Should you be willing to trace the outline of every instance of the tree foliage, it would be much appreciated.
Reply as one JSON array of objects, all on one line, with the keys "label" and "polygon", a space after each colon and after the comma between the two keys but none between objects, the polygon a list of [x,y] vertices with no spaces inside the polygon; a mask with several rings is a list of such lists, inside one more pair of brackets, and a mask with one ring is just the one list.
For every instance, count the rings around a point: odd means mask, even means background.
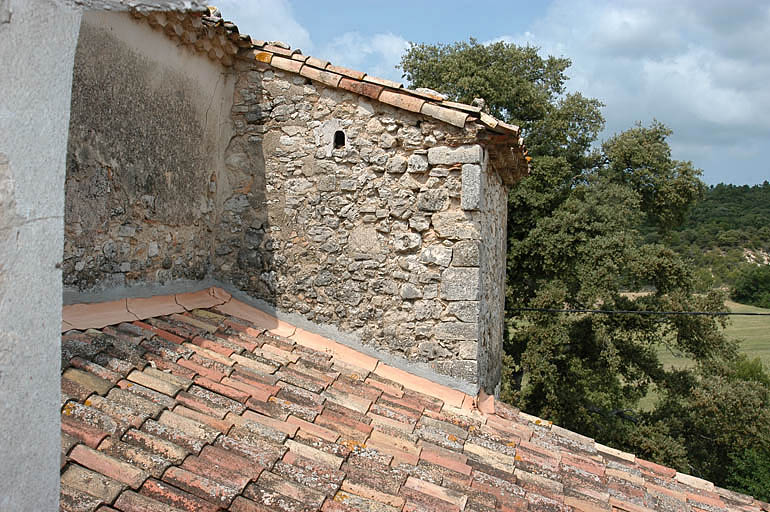
[{"label": "tree foliage", "polygon": [[731,293],[731,298],[739,302],[765,308],[770,308],[770,265],[747,265],[739,274],[735,282],[734,288]]},{"label": "tree foliage", "polygon": [[[641,235],[642,228],[662,239],[683,221],[704,188],[692,163],[673,160],[667,140],[671,133],[662,123],[635,126],[595,146],[604,124],[598,100],[565,91],[569,59],[540,56],[538,49],[501,42],[484,45],[472,40],[445,45],[412,44],[400,62],[405,76],[413,87],[427,87],[448,94],[452,100],[467,102],[483,97],[491,114],[522,127],[529,152],[533,157],[531,174],[514,187],[509,196],[505,357],[502,397],[525,410],[619,448],[631,450],[683,470],[694,467],[721,483],[740,487],[737,460],[753,460],[749,445],[767,433],[763,430],[734,429],[718,438],[724,447],[735,441],[743,451],[727,450],[706,458],[705,452],[723,421],[756,420],[757,399],[748,402],[748,393],[760,384],[733,381],[715,370],[714,361],[735,361],[737,348],[720,334],[720,322],[709,316],[658,316],[640,314],[647,311],[724,311],[724,296],[715,291],[697,295],[693,270],[676,252]],[[697,362],[694,370],[665,369],[656,351],[662,345]],[[629,310],[641,313],[621,315],[534,313],[524,308]],[[712,419],[695,417],[697,411],[706,407],[710,392],[721,401],[739,397]],[[663,397],[652,413],[641,408],[640,400],[654,389]],[[738,470],[738,474],[710,472],[717,462]],[[691,424],[674,420],[688,405]]]},{"label": "tree foliage", "polygon": [[703,290],[714,287],[723,286],[733,287],[744,270],[753,265],[747,261],[745,250],[753,251],[757,262],[763,262],[762,253],[770,252],[770,183],[766,182],[755,186],[720,184],[705,189],[703,199],[695,204],[684,223],[661,235],[651,223],[644,225],[641,230],[646,241],[664,243],[691,262],[697,273],[698,286]]}]

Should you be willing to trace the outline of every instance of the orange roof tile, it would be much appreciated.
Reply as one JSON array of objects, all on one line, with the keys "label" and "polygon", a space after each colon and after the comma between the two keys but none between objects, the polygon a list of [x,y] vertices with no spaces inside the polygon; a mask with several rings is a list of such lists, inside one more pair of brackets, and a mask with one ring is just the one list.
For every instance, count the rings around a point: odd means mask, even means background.
[{"label": "orange roof tile", "polygon": [[[282,322],[214,288],[190,294],[116,303],[141,304],[145,314],[155,304],[159,315],[128,324],[112,303],[71,306],[69,316],[79,329],[63,333],[61,502],[63,510],[177,511],[348,511],[491,510],[619,511],[666,510],[762,511],[768,505],[605,446],[483,396],[472,397],[392,367],[341,344]],[[184,305],[185,313],[167,312],[171,304]]]},{"label": "orange roof tile", "polygon": [[[135,12],[136,17],[145,17],[150,25],[163,30],[166,35],[203,53],[227,66],[234,65],[233,57],[249,59],[291,73],[295,73],[333,88],[338,88],[368,97],[397,108],[421,114],[430,118],[462,128],[468,123],[476,123],[483,129],[497,135],[525,158],[527,154],[519,127],[498,120],[482,111],[481,107],[449,101],[442,94],[426,89],[408,90],[400,83],[370,75],[364,72],[335,65],[325,60],[303,55],[301,50],[291,48],[284,43],[255,40],[244,34],[240,34],[236,25],[224,20],[217,9],[203,13],[191,13],[182,21],[168,21],[162,14]],[[521,164],[526,169],[528,160],[522,157]],[[184,33],[189,33],[190,37],[185,38]]]}]

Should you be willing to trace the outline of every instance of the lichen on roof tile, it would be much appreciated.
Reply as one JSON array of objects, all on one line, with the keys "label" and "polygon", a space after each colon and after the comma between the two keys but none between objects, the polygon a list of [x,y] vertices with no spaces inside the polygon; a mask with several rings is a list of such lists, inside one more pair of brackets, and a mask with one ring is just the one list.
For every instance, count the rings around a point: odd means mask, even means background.
[{"label": "lichen on roof tile", "polygon": [[[292,337],[266,334],[264,329],[278,325],[278,320],[230,299],[209,308],[165,316],[167,300],[163,298],[145,302],[158,305],[158,315],[141,322],[64,333],[63,347],[68,357],[61,384],[68,393],[62,409],[61,498],[63,508],[91,510],[103,502],[122,512],[138,510],[300,510],[307,511],[402,510],[605,510],[760,511],[762,505],[750,497],[715,488],[712,483],[642,460],[499,403],[489,415],[473,409],[474,398],[378,362],[368,371],[359,367],[360,375],[332,363],[343,345],[284,323],[281,328]],[[102,305],[82,306],[83,317],[100,324],[104,319],[86,310],[104,311]],[[197,307],[208,301],[207,293],[188,297]],[[184,356],[170,347],[189,347]]]}]

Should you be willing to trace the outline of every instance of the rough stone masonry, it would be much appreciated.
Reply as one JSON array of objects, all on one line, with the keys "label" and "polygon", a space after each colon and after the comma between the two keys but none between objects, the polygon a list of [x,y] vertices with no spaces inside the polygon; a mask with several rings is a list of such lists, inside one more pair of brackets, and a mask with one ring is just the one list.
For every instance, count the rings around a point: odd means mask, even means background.
[{"label": "rough stone masonry", "polygon": [[[214,262],[214,274],[286,311],[297,312],[320,324],[331,324],[356,334],[364,342],[412,361],[429,362],[438,372],[478,383],[480,344],[490,357],[499,359],[502,336],[502,305],[506,190],[498,176],[488,170],[486,150],[466,131],[385,105],[368,98],[322,85],[297,75],[249,63],[239,66],[233,106],[234,137],[227,148],[223,178],[236,193],[222,200]],[[484,372],[499,373],[499,365],[485,361]]]},{"label": "rough stone masonry", "polygon": [[[94,116],[81,116],[71,132],[67,184],[67,212],[78,216],[80,224],[68,225],[64,267],[66,284],[84,289],[117,283],[136,284],[210,275],[275,306],[280,311],[300,314],[316,324],[329,324],[382,351],[429,365],[437,372],[482,386],[491,394],[499,383],[502,340],[507,185],[490,162],[494,155],[472,122],[461,128],[371,99],[378,85],[362,83],[355,94],[260,62],[243,49],[232,67],[221,67],[222,82],[231,87],[232,102],[218,114],[207,111],[207,121],[218,127],[215,141],[208,132],[196,134],[196,106],[185,89],[162,103],[165,126],[184,125],[179,144],[170,145],[172,152],[187,144],[191,151],[165,155],[151,142],[140,140],[116,153],[108,130],[88,124]],[[135,101],[131,94],[146,95],[171,89],[177,78],[169,72],[166,83],[121,89],[120,103]],[[135,59],[128,39],[120,44],[100,44],[120,57],[121,66],[146,66],[147,57]],[[96,182],[77,181],[84,171],[98,174],[102,188],[95,190]],[[81,229],[94,212],[101,212],[96,229]],[[84,54],[97,43],[83,37],[77,52]],[[116,101],[99,97],[100,91],[90,90],[88,103]],[[123,23],[147,25],[123,15]],[[81,111],[74,95],[73,116]],[[113,148],[107,159],[100,148]],[[183,103],[170,109],[175,97]]]}]

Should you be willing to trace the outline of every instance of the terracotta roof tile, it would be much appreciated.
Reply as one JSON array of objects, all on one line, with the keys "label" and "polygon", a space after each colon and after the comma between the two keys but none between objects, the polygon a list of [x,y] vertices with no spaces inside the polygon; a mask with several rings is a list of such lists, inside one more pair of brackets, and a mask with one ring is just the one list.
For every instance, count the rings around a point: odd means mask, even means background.
[{"label": "terracotta roof tile", "polygon": [[[172,20],[162,14],[135,13],[137,17],[145,17],[150,26],[162,31],[179,44],[188,45],[225,66],[233,66],[235,59],[251,61],[256,69],[262,70],[272,68],[299,74],[327,85],[370,97],[393,106],[422,114],[428,117],[463,128],[469,122],[480,121],[480,126],[503,136],[507,143],[524,158],[526,152],[518,128],[498,121],[485,113],[477,106],[447,101],[442,94],[427,89],[407,90],[399,83],[369,75],[364,72],[350,69],[332,64],[325,60],[307,56],[283,43],[257,40],[239,32],[237,25],[223,19],[217,11],[210,15],[201,16],[194,13],[186,17]],[[520,158],[524,173],[528,171],[527,160]],[[62,325],[63,330],[70,329],[66,318]]]},{"label": "terracotta roof tile", "polygon": [[389,89],[384,89],[379,97],[379,101],[409,111],[419,113],[425,102],[424,99],[405,93],[393,91]]},{"label": "terracotta roof tile", "polygon": [[383,89],[382,85],[353,80],[349,78],[342,78],[339,84],[339,87],[345,90],[374,99],[378,99]]},{"label": "terracotta roof tile", "polygon": [[299,72],[300,75],[315,81],[317,81],[331,87],[337,87],[342,79],[341,75],[331,71],[325,71],[308,65],[304,65]]},{"label": "terracotta roof tile", "polygon": [[[169,299],[146,302],[160,305],[160,316],[124,323],[85,332],[71,330],[63,336],[61,480],[61,509],[136,512],[177,510],[296,511],[539,510],[557,511],[762,510],[760,502],[608,447],[500,403],[493,403],[493,413],[478,411],[475,398],[382,363],[337,342],[293,327],[234,299],[217,299],[213,309],[192,309],[164,316]],[[81,314],[99,325],[104,319],[82,307]],[[197,307],[212,294],[206,291],[189,299]]]},{"label": "terracotta roof tile", "polygon": [[159,296],[147,298],[131,298],[127,299],[127,307],[128,311],[138,318],[142,319],[182,312],[186,310],[177,303],[174,296]]},{"label": "terracotta roof tile", "polygon": [[[221,510],[219,506],[191,494],[179,488],[157,479],[151,478],[146,481],[140,491],[142,497],[146,497],[163,505],[156,510],[166,510],[171,507],[173,510],[211,512],[216,512]],[[133,499],[139,501],[136,505],[132,502],[131,506],[137,508],[130,508],[131,511],[144,512],[145,508],[142,509],[141,500],[138,496],[130,495]],[[150,511],[155,512],[156,508],[149,508]],[[122,506],[117,501],[116,505]],[[120,496],[122,497],[127,493],[124,493]]]}]

